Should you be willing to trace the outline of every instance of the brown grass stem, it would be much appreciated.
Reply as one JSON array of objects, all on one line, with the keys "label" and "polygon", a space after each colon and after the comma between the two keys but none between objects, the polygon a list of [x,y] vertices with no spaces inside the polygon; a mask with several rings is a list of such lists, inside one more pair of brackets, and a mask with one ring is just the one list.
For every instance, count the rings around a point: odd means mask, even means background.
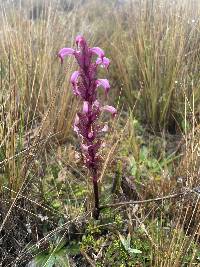
[{"label": "brown grass stem", "polygon": [[195,192],[191,191],[185,191],[187,192],[182,192],[174,194],[156,198],[143,200],[133,201],[121,202],[113,204],[109,204],[101,206],[98,208],[101,210],[106,208],[117,207],[129,205],[135,205],[144,204],[152,202],[157,202],[169,199],[171,199],[175,198],[185,195],[187,195]]}]

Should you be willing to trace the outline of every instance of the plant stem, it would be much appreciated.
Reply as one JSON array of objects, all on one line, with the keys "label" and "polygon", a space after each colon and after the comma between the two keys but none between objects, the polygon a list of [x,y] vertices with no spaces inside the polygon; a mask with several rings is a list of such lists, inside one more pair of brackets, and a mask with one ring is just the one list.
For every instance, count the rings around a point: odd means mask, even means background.
[{"label": "plant stem", "polygon": [[97,177],[96,173],[93,177],[93,184],[94,196],[95,204],[93,212],[93,218],[97,220],[98,220],[100,211],[99,206],[99,199],[98,184]]}]

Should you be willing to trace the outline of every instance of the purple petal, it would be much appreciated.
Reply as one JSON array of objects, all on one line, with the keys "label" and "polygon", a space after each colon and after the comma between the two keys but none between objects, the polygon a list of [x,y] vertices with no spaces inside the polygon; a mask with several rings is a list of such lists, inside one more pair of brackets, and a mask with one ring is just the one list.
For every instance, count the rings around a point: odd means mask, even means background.
[{"label": "purple petal", "polygon": [[103,111],[107,111],[110,112],[114,117],[117,113],[117,110],[112,106],[107,105],[105,106],[104,106],[100,109]]},{"label": "purple petal", "polygon": [[84,101],[83,106],[83,113],[86,113],[84,114],[88,113],[89,109],[89,106],[87,101]]},{"label": "purple petal", "polygon": [[92,106],[91,115],[91,121],[93,122],[94,121],[99,117],[100,113],[100,104],[98,100],[95,100],[95,101]]},{"label": "purple petal", "polygon": [[108,69],[110,64],[110,60],[108,58],[104,57],[102,58],[97,58],[96,63],[98,65],[100,65],[105,68]]},{"label": "purple petal", "polygon": [[91,145],[82,144],[81,146],[83,151],[85,155],[85,157],[88,162],[88,163],[92,163],[93,159],[92,159],[94,156],[92,155],[96,155],[95,156],[95,158],[98,151],[101,146],[101,142],[99,139],[97,142]]},{"label": "purple petal", "polygon": [[76,45],[80,47],[85,47],[87,45],[86,41],[84,37],[80,35],[79,34],[76,38]]},{"label": "purple petal", "polygon": [[75,71],[71,76],[70,80],[72,84],[73,88],[73,93],[76,95],[80,95],[80,93],[78,89],[78,78],[80,74],[80,72],[79,71]]},{"label": "purple petal", "polygon": [[108,80],[106,79],[98,79],[97,82],[97,87],[102,86],[105,90],[107,94],[110,88],[110,85]]},{"label": "purple petal", "polygon": [[103,59],[103,58],[105,54],[103,50],[101,48],[97,47],[94,47],[89,50],[94,54],[98,55],[99,58]]},{"label": "purple petal", "polygon": [[98,100],[95,100],[94,104],[93,102],[93,106],[97,107],[98,109],[100,106],[100,104]]},{"label": "purple petal", "polygon": [[103,60],[102,64],[107,70],[110,64],[110,60],[108,58],[104,57]]},{"label": "purple petal", "polygon": [[77,86],[76,86],[72,88],[74,95],[79,96],[81,95],[79,91]]},{"label": "purple petal", "polygon": [[74,130],[78,135],[79,131],[78,125],[79,123],[79,118],[77,114],[76,113],[74,124]]},{"label": "purple petal", "polygon": [[102,64],[103,61],[101,60],[103,59],[98,57],[96,61],[97,66],[98,65]]},{"label": "purple petal", "polygon": [[74,71],[72,75],[71,76],[70,80],[72,84],[73,85],[77,84],[77,80],[80,74],[80,72],[78,71]]},{"label": "purple petal", "polygon": [[106,123],[103,128],[102,127],[101,132],[107,132],[108,130],[108,125]]},{"label": "purple petal", "polygon": [[83,151],[88,152],[89,146],[82,144],[81,146],[83,150]]},{"label": "purple petal", "polygon": [[92,133],[94,132],[89,132],[88,134],[88,138],[92,138],[94,134]]},{"label": "purple petal", "polygon": [[62,64],[63,62],[63,60],[65,56],[72,55],[75,53],[75,50],[71,48],[64,48],[60,50],[58,54],[59,58],[60,56],[61,62]]}]

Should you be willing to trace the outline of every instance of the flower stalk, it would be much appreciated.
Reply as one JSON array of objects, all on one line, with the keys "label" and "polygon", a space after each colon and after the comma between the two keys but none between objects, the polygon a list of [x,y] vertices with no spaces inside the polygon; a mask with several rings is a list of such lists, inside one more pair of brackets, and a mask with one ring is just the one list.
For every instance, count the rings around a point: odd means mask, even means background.
[{"label": "flower stalk", "polygon": [[107,95],[110,89],[110,85],[108,79],[98,79],[97,74],[99,65],[107,70],[108,70],[111,61],[105,57],[105,53],[101,48],[97,47],[90,48],[83,36],[77,36],[76,41],[77,49],[68,48],[64,48],[59,51],[58,55],[63,63],[64,57],[71,55],[75,57],[79,67],[78,70],[73,73],[70,80],[71,81],[73,93],[81,98],[82,102],[82,110],[76,114],[74,125],[74,130],[80,138],[81,144],[81,148],[85,165],[88,169],[92,178],[94,197],[94,204],[93,217],[98,220],[100,211],[99,206],[98,172],[100,165],[100,159],[99,152],[102,145],[102,134],[108,130],[108,126],[99,122],[99,118],[102,112],[106,111],[110,112],[114,116],[117,110],[113,107],[108,105],[102,106],[97,98],[98,96],[97,92],[99,87],[102,87]]}]

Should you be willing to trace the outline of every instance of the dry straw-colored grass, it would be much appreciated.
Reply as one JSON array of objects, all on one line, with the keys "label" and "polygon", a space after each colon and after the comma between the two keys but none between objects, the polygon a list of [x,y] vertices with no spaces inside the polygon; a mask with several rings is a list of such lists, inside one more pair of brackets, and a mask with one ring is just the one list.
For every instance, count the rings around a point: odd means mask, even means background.
[{"label": "dry straw-colored grass", "polygon": [[[186,96],[192,105],[192,94],[195,94],[195,103],[196,107],[195,112],[199,112],[199,80],[198,76],[199,62],[199,52],[200,48],[199,43],[199,23],[200,5],[199,1],[164,1],[156,0],[152,1],[144,0],[139,1],[129,1],[124,7],[116,9],[107,28],[107,37],[114,68],[113,77],[118,83],[118,87],[122,86],[124,94],[131,107],[138,96],[137,91],[142,91],[138,113],[142,114],[146,123],[155,131],[160,130],[164,127],[172,132],[176,132],[175,124],[180,124],[184,119],[184,100]],[[110,29],[111,23],[112,32]]]},{"label": "dry straw-colored grass", "polygon": [[[17,179],[23,180],[24,173],[17,174],[18,170],[24,165],[30,163],[27,159],[32,148],[38,152],[43,145],[39,145],[43,139],[48,139],[48,142],[52,139],[62,142],[69,138],[72,127],[72,123],[77,105],[76,99],[72,96],[69,83],[69,78],[73,68],[73,60],[69,59],[67,64],[62,67],[56,53],[59,49],[67,44],[69,46],[73,45],[76,25],[78,18],[75,11],[69,12],[64,17],[53,1],[44,2],[42,7],[39,5],[40,14],[40,18],[31,18],[35,2],[30,1],[27,7],[16,6],[11,3],[7,5],[1,2],[1,40],[0,44],[1,64],[1,137],[1,164],[7,171],[7,175],[10,180],[9,184],[16,191],[19,189],[20,181],[16,183]],[[21,153],[25,155],[24,159],[16,165],[16,158],[18,159]]]}]

